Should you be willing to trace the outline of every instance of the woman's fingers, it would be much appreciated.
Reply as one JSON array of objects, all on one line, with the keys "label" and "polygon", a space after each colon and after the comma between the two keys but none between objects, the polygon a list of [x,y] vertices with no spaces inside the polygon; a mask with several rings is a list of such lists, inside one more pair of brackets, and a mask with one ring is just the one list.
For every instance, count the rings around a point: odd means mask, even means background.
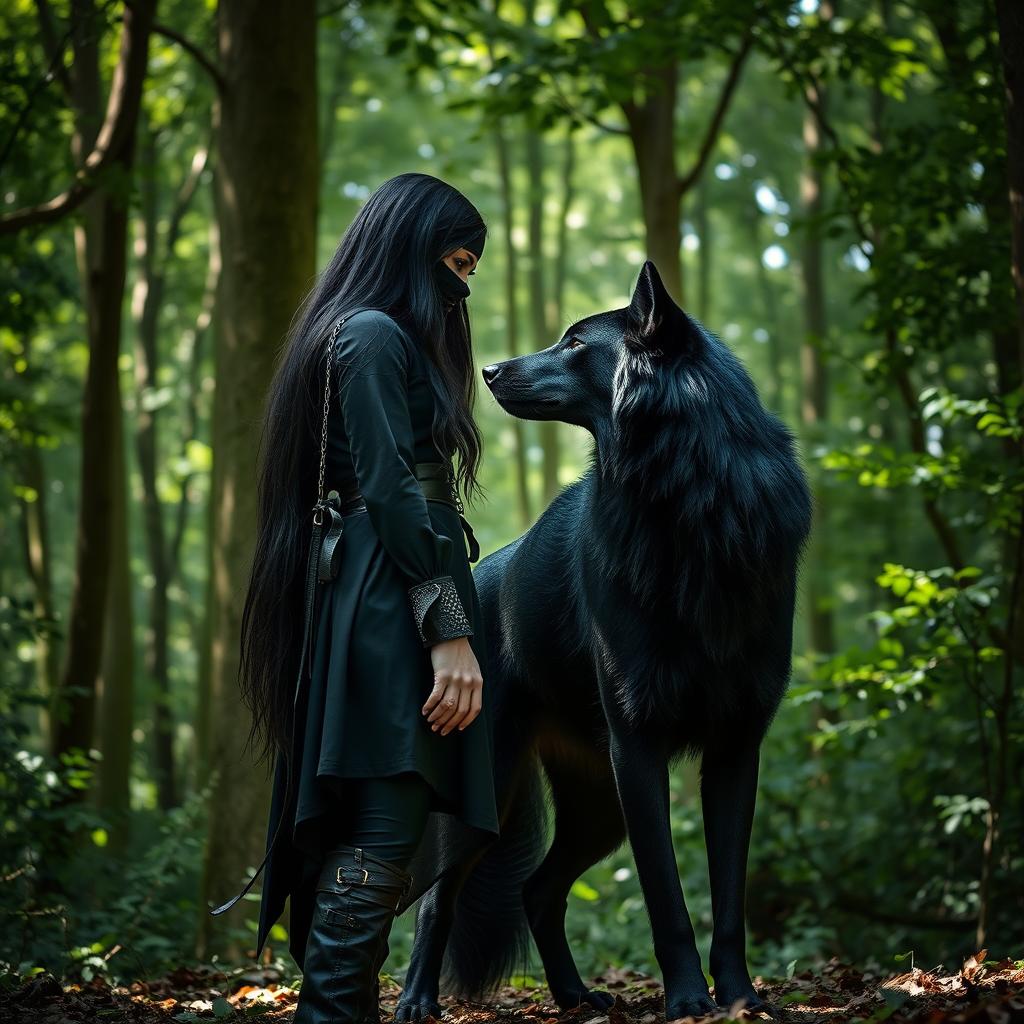
[{"label": "woman's fingers", "polygon": [[462,729],[473,721],[482,706],[482,679],[475,672],[453,673],[440,694],[432,693],[424,707],[424,712],[434,731],[438,731],[445,736],[457,727]]},{"label": "woman's fingers", "polygon": [[482,686],[475,686],[472,691],[470,711],[466,718],[459,724],[459,729],[464,730],[477,717],[482,709]]},{"label": "woman's fingers", "polygon": [[446,680],[442,678],[440,674],[435,673],[434,680],[434,685],[428,697],[421,710],[424,715],[428,715],[437,705],[444,693],[447,685]]},{"label": "woman's fingers", "polygon": [[460,689],[460,682],[457,675],[453,674],[452,678],[448,681],[442,698],[436,705],[433,710],[428,716],[428,721],[436,728],[448,720],[456,710],[458,705]]},{"label": "woman's fingers", "polygon": [[460,690],[456,708],[452,715],[446,720],[443,726],[440,730],[442,735],[446,735],[452,731],[456,726],[460,725],[470,707],[472,690],[470,686],[463,686]]},{"label": "woman's fingers", "polygon": [[482,706],[482,678],[478,661],[467,638],[461,637],[435,644],[431,649],[431,661],[434,672],[434,685],[421,710],[434,731],[446,736],[456,728],[463,729],[477,717]]},{"label": "woman's fingers", "polygon": [[450,718],[445,721],[442,733],[446,735],[457,727],[462,732],[478,715],[482,707],[482,681],[479,676],[471,675],[468,682],[464,684],[461,690],[459,702],[455,711]]}]

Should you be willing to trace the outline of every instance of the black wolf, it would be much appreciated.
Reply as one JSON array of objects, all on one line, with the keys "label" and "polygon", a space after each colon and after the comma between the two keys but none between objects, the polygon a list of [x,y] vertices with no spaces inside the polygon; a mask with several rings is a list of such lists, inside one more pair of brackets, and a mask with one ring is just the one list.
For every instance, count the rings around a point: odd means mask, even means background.
[{"label": "black wolf", "polygon": [[[584,318],[548,349],[484,367],[483,377],[503,409],[522,418],[559,420],[585,427],[595,438],[592,466],[583,478],[562,492],[526,534],[481,562],[475,574],[487,631],[486,697],[494,708],[496,784],[503,815],[501,837],[437,883],[420,905],[413,957],[396,1019],[409,1020],[440,1012],[437,1000],[442,966],[454,992],[477,996],[490,992],[527,952],[532,933],[554,998],[561,1008],[585,1002],[604,1010],[613,999],[583,985],[564,933],[566,901],[572,884],[584,870],[630,839],[665,987],[666,1019],[700,1015],[744,997],[751,1008],[769,1009],[752,988],[745,957],[744,890],[761,743],[788,684],[798,563],[810,525],[810,497],[789,430],[762,406],[755,385],[737,356],[672,301],[651,261],[644,263],[629,306]],[[701,793],[714,922],[709,964],[716,1000],[708,992],[676,868],[669,822],[668,771],[681,756],[701,757]],[[554,839],[544,853],[542,764],[554,809]]]}]

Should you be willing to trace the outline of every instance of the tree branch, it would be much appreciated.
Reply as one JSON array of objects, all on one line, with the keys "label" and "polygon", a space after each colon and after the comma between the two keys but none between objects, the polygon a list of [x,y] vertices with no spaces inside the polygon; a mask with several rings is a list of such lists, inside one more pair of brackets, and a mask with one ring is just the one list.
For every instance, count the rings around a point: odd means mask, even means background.
[{"label": "tree branch", "polygon": [[63,62],[64,51],[72,33],[70,27],[65,33],[62,38],[58,39],[54,18],[48,0],[36,0],[36,9],[42,37],[43,46],[51,62],[50,72],[60,83],[65,95],[71,95],[71,85],[69,76]]},{"label": "tree branch", "polygon": [[602,121],[595,115],[575,107],[562,90],[558,82],[557,74],[551,76],[551,82],[566,111],[592,124],[605,132],[612,134],[629,135],[628,129],[621,126],[608,124]]},{"label": "tree branch", "polygon": [[206,71],[213,81],[219,93],[223,93],[226,89],[226,82],[221,71],[212,60],[199,47],[178,31],[162,23],[154,23],[152,29],[154,33],[162,36],[176,43],[187,53]]},{"label": "tree branch", "polygon": [[753,45],[753,34],[748,30],[743,37],[740,47],[734,58],[719,96],[716,107],[698,155],[691,169],[679,179],[677,185],[679,196],[685,195],[697,182],[715,146],[723,123],[740,78],[743,67]]},{"label": "tree branch", "polygon": [[165,253],[164,257],[165,265],[173,258],[173,250],[180,233],[181,223],[196,192],[203,172],[206,168],[209,155],[209,146],[198,149],[194,155],[189,172],[179,188],[172,211],[166,236],[164,249]]},{"label": "tree branch", "polygon": [[92,151],[84,161],[69,187],[61,194],[46,202],[18,210],[0,217],[0,234],[10,234],[30,226],[53,223],[77,208],[96,189],[100,174],[118,158],[127,141],[131,139],[137,121],[148,62],[148,45],[154,18],[155,0],[137,0],[125,13],[119,61],[114,73],[104,119]]},{"label": "tree branch", "polygon": [[28,93],[26,102],[18,116],[7,142],[0,153],[0,170],[5,165],[38,97],[52,80],[57,79],[66,93],[70,88],[70,82],[63,61],[65,50],[71,37],[71,29],[67,30],[61,39],[57,39],[49,10],[44,0],[39,0],[38,10],[43,44],[49,60],[48,68]]}]

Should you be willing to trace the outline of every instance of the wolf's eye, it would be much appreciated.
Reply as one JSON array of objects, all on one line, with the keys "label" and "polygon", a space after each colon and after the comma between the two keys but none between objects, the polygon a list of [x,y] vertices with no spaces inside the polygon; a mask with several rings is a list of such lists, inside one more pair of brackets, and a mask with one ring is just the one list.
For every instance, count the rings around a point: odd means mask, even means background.
[{"label": "wolf's eye", "polygon": [[577,338],[572,338],[567,342],[566,348],[571,349],[579,348],[580,347],[584,347],[585,343],[581,340]]}]

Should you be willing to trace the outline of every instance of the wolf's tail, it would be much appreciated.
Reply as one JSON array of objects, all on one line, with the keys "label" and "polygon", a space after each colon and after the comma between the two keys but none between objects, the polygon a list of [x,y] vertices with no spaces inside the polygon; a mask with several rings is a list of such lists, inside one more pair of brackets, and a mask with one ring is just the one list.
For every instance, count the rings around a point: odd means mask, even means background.
[{"label": "wolf's tail", "polygon": [[531,950],[530,930],[523,905],[523,885],[543,858],[545,833],[545,792],[539,759],[532,753],[523,769],[499,836],[474,867],[459,892],[442,970],[443,991],[469,999],[484,997],[491,993],[510,976],[526,970]]}]

